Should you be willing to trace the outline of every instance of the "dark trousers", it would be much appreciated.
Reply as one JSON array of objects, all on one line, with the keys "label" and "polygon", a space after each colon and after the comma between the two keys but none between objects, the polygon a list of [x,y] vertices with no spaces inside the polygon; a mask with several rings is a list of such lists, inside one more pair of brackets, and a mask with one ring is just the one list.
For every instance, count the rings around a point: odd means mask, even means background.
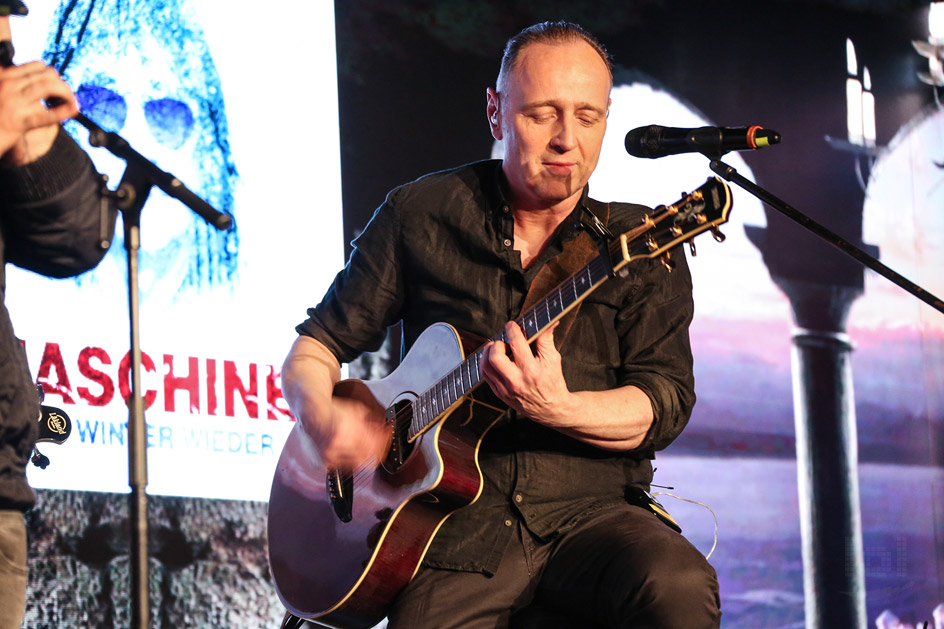
[{"label": "dark trousers", "polygon": [[630,505],[608,510],[582,520],[576,527],[550,543],[542,543],[521,526],[519,538],[510,542],[495,576],[422,567],[398,598],[388,617],[390,629],[506,629],[513,613],[534,603],[548,611],[573,620],[570,626],[647,629],[683,629],[717,628],[720,624],[720,600],[716,572],[694,546],[651,513],[639,507]]}]

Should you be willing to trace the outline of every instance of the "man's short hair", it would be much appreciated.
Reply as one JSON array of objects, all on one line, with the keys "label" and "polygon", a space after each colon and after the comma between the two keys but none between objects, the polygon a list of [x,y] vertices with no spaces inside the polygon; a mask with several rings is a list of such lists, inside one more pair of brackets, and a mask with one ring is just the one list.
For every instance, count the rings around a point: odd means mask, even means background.
[{"label": "man's short hair", "polygon": [[609,55],[604,46],[590,33],[578,24],[565,21],[546,21],[531,26],[524,29],[510,39],[505,46],[496,87],[499,92],[504,90],[509,75],[518,61],[521,51],[529,45],[536,43],[560,44],[584,41],[598,53],[605,64],[612,83],[612,67]]}]

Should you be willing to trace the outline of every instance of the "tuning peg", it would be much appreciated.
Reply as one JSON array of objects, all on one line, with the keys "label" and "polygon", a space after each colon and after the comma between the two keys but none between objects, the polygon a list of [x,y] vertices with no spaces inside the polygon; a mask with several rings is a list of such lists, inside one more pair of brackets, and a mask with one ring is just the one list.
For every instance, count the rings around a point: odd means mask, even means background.
[{"label": "tuning peg", "polygon": [[687,241],[689,246],[691,256],[693,256],[693,257],[697,255],[696,247],[694,241],[694,239],[691,239]]},{"label": "tuning peg", "polygon": [[671,272],[675,269],[676,265],[675,261],[671,259],[671,254],[668,252],[659,257],[661,262],[668,272]]},{"label": "tuning peg", "polygon": [[726,237],[716,226],[710,230],[713,237],[716,241],[720,243],[725,241]]}]

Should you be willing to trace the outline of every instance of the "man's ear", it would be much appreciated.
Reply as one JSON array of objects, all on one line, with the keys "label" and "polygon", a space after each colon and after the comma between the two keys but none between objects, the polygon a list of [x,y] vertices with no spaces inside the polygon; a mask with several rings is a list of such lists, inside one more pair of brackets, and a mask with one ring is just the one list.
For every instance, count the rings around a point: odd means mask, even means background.
[{"label": "man's ear", "polygon": [[487,88],[487,106],[486,110],[487,118],[492,136],[500,142],[502,139],[500,95],[492,88]]}]

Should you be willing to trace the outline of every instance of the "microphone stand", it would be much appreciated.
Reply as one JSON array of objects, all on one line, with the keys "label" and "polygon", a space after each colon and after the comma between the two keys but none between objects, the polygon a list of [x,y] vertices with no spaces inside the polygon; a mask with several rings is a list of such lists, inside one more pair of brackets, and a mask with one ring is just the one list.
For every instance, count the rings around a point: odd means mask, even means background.
[{"label": "microphone stand", "polygon": [[940,312],[944,313],[944,301],[891,269],[869,254],[799,211],[761,187],[742,176],[731,166],[705,153],[710,161],[709,167],[721,177],[738,185],[771,207],[831,244]]},{"label": "microphone stand", "polygon": [[188,189],[174,176],[160,169],[135,150],[118,134],[105,131],[81,113],[74,118],[89,131],[89,142],[92,146],[105,148],[127,163],[119,188],[113,191],[103,185],[103,194],[113,199],[122,214],[128,273],[128,295],[130,326],[131,394],[129,401],[128,438],[129,484],[131,491],[129,499],[131,538],[131,626],[135,629],[146,629],[150,626],[149,619],[147,487],[147,453],[146,426],[140,380],[141,360],[139,317],[138,256],[140,242],[140,214],[152,187],[156,186],[188,207],[217,229],[224,230],[232,226],[232,217],[216,210],[205,201]]},{"label": "microphone stand", "polygon": [[[131,547],[130,551],[131,571],[132,629],[145,629],[149,628],[148,571],[146,426],[143,399],[140,393],[140,377],[141,357],[139,330],[138,254],[140,242],[140,214],[152,187],[156,186],[172,197],[180,201],[218,230],[228,229],[232,224],[232,217],[216,210],[172,175],[162,170],[135,150],[118,134],[105,131],[80,112],[73,118],[89,131],[89,142],[92,146],[105,148],[127,163],[119,188],[113,191],[103,184],[102,226],[100,246],[107,248],[111,245],[106,236],[107,198],[113,199],[123,218],[125,247],[127,252],[131,371],[131,395],[129,400],[128,445],[129,464]],[[7,67],[13,65],[14,49],[11,40],[0,41],[0,66]],[[0,15],[26,15],[25,6],[6,0],[0,0]],[[55,107],[57,99],[48,99],[47,104]]]},{"label": "microphone stand", "polygon": [[[149,628],[147,504],[147,449],[143,399],[140,392],[141,355],[139,329],[138,255],[140,242],[140,214],[152,187],[156,186],[169,196],[180,201],[218,230],[228,229],[232,224],[232,216],[218,211],[189,189],[177,178],[161,169],[135,150],[119,134],[105,131],[81,112],[73,118],[89,131],[89,145],[105,148],[127,163],[119,188],[113,191],[103,184],[102,224],[100,246],[107,248],[111,245],[106,236],[107,198],[113,199],[123,218],[125,247],[127,252],[131,371],[131,392],[129,403],[128,438],[131,544],[130,554],[131,570],[132,629],[145,629]],[[11,0],[0,0],[0,15],[26,15],[28,11],[22,3]],[[11,41],[4,40],[0,42],[0,67],[13,66],[14,47]],[[47,100],[48,106],[56,106],[57,98]]]}]

